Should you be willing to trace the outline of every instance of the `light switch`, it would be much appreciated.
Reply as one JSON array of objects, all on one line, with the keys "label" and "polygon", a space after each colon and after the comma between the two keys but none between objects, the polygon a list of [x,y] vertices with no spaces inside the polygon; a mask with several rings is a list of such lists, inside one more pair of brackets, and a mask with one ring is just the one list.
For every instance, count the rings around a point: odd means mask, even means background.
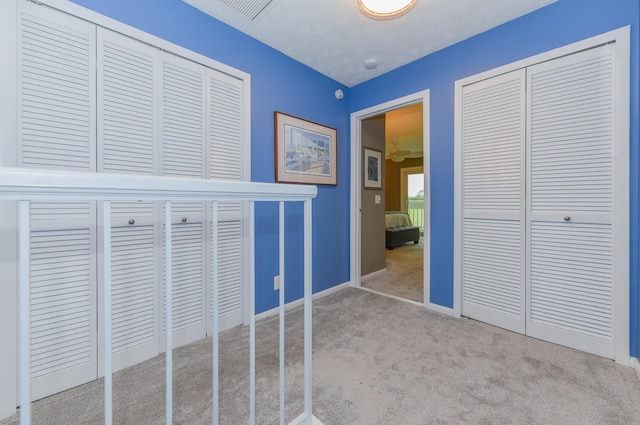
[{"label": "light switch", "polygon": [[375,195],[375,204],[380,204],[381,202],[381,196],[379,195]]}]

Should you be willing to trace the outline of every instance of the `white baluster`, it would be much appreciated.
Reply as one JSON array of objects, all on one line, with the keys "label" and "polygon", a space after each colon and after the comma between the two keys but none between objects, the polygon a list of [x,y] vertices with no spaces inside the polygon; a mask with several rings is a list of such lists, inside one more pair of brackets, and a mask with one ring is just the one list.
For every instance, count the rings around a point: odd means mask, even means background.
[{"label": "white baluster", "polygon": [[279,294],[279,324],[280,342],[279,346],[280,374],[280,424],[284,425],[285,417],[285,327],[285,263],[284,259],[285,247],[285,231],[284,227],[285,223],[284,217],[285,213],[285,205],[283,201],[279,201],[279,277],[280,281]]},{"label": "white baluster", "polygon": [[166,385],[165,403],[166,417],[165,423],[168,425],[172,424],[172,331],[172,234],[171,211],[171,201],[165,201],[165,254],[166,260],[165,264],[166,282],[165,292],[166,300]]},{"label": "white baluster", "polygon": [[20,394],[20,425],[29,425],[31,422],[31,384],[30,373],[31,359],[30,340],[31,336],[30,323],[30,238],[31,234],[30,225],[30,201],[19,201],[19,208],[19,324],[19,372]]}]

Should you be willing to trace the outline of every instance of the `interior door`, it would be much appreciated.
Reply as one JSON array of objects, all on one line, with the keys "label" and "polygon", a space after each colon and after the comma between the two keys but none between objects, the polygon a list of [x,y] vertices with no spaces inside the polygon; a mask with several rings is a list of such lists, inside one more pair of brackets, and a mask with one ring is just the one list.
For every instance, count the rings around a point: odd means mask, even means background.
[{"label": "interior door", "polygon": [[[161,53],[161,104],[160,108],[161,120],[160,138],[161,148],[161,174],[167,176],[205,178],[206,132],[206,68],[196,63],[168,53]],[[173,274],[172,282],[173,294],[173,342],[176,347],[205,337],[206,333],[207,280],[206,267],[207,248],[206,225],[206,206],[201,202],[174,202],[172,206]]]},{"label": "interior door", "polygon": [[[98,172],[157,175],[157,98],[158,94],[157,73],[157,49],[109,30],[98,28]],[[112,356],[114,370],[118,370],[151,358],[158,353],[157,309],[159,289],[156,284],[162,264],[158,260],[156,253],[158,237],[157,213],[154,202],[112,202]]]},{"label": "interior door", "polygon": [[529,68],[527,83],[530,108],[528,114],[530,197],[528,202],[529,274],[527,313],[527,334],[611,358],[614,354],[613,337],[614,286],[613,249],[615,224],[612,219],[616,200],[614,196],[614,63],[611,44],[537,65]]},{"label": "interior door", "polygon": [[[210,68],[207,72],[208,113],[207,142],[209,165],[206,177],[213,179],[239,181],[243,179],[242,167],[243,150],[242,145],[244,121],[242,117],[243,83],[238,79]],[[213,268],[218,267],[219,291],[219,330],[224,330],[243,323],[243,290],[242,283],[247,280],[242,254],[243,244],[243,211],[241,202],[221,202],[218,207],[218,227],[217,231],[219,254],[217,260],[209,253],[209,276],[213,276]],[[212,322],[213,302],[212,285],[208,285],[209,298],[207,328],[208,335],[212,332]],[[209,237],[213,230],[209,224]]]},{"label": "interior door", "polygon": [[462,315],[521,333],[525,332],[525,224],[524,220],[525,178],[524,168],[525,140],[525,70],[519,70],[467,86],[463,88],[462,171],[463,186],[462,215]]},{"label": "interior door", "polygon": [[[33,202],[31,214],[31,354],[32,399],[38,399],[97,378],[96,269],[96,207],[94,202]],[[18,162],[21,167],[86,171],[95,171],[95,96],[96,88],[95,65],[95,25],[26,2],[19,2],[18,113]]]}]

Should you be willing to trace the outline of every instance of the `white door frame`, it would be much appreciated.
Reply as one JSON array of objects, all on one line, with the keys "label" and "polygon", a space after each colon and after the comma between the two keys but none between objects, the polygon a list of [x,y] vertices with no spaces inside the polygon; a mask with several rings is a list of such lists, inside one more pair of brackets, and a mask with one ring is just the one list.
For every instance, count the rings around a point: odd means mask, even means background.
[{"label": "white door frame", "polygon": [[619,161],[622,166],[615,169],[615,196],[622,201],[617,205],[614,219],[618,224],[616,240],[613,250],[619,261],[615,272],[617,285],[614,290],[614,360],[618,363],[630,365],[630,326],[629,322],[630,312],[630,264],[629,260],[630,248],[629,222],[630,218],[629,199],[630,182],[629,171],[630,75],[630,27],[627,26],[555,49],[456,81],[455,86],[454,163],[454,280],[453,315],[457,317],[461,316],[462,290],[461,274],[462,200],[462,163],[461,148],[462,126],[462,90],[465,85],[564,56],[604,44],[615,42],[616,111],[622,111],[615,119],[615,129],[616,139],[615,143],[616,155],[623,159]]},{"label": "white door frame", "polygon": [[[350,250],[351,254],[350,267],[350,287],[361,287],[361,213],[362,151],[361,126],[363,120],[403,107],[419,103],[423,104],[423,165],[428,168],[430,162],[429,89],[422,91],[351,113],[351,175],[350,220]],[[429,173],[425,173],[425,194],[429,194],[429,196],[425,196],[424,212],[425,216],[423,262],[424,278],[424,306],[430,308],[430,183]]]}]

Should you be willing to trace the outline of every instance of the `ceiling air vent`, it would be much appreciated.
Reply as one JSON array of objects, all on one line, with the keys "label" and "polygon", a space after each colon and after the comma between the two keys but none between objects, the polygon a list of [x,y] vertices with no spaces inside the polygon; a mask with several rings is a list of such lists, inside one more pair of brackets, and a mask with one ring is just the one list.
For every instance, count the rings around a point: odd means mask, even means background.
[{"label": "ceiling air vent", "polygon": [[219,3],[222,4],[252,21],[258,17],[262,12],[266,10],[269,5],[275,1],[273,0],[215,0]]}]

